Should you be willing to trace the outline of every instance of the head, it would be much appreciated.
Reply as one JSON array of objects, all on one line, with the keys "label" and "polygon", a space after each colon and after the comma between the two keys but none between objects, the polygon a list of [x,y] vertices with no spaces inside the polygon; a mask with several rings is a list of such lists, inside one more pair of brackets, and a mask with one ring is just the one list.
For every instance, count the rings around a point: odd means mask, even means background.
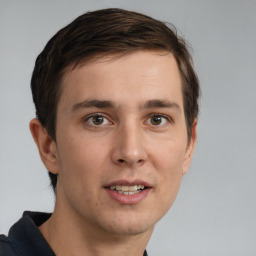
[{"label": "head", "polygon": [[52,184],[57,193],[54,214],[58,220],[72,227],[83,225],[83,230],[92,231],[97,239],[101,236],[105,241],[109,234],[129,236],[140,234],[149,236],[152,232],[154,225],[166,212],[175,200],[182,177],[189,167],[196,139],[196,128],[198,108],[198,81],[191,64],[191,59],[185,43],[175,32],[163,23],[141,14],[117,9],[106,9],[82,15],[66,27],[59,31],[48,43],[37,59],[31,85],[38,118],[31,121],[30,127],[42,159],[50,174]]},{"label": "head", "polygon": [[[171,54],[175,59],[179,72],[181,78],[183,103],[187,133],[187,141],[190,141],[192,134],[192,126],[198,114],[198,107],[199,85],[197,77],[192,66],[192,60],[185,41],[177,35],[175,28],[168,26],[164,23],[142,14],[134,12],[118,9],[106,9],[87,13],[80,16],[53,36],[37,58],[31,81],[31,86],[34,102],[36,109],[36,116],[52,140],[56,141],[56,131],[57,109],[63,90],[63,78],[68,71],[94,61],[106,58],[111,55],[114,58],[121,58],[127,55],[142,51],[157,52],[161,54]],[[49,172],[52,186],[55,189],[58,177],[56,174]]]}]

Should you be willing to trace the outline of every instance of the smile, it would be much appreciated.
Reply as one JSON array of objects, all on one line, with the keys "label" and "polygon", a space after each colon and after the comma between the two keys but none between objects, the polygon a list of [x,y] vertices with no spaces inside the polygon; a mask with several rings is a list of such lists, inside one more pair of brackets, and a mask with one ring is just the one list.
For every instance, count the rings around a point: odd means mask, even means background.
[{"label": "smile", "polygon": [[145,189],[145,186],[143,185],[134,185],[130,186],[122,185],[116,185],[114,186],[110,186],[109,188],[110,190],[118,192],[119,194],[128,195],[133,195],[139,193]]},{"label": "smile", "polygon": [[107,192],[110,197],[111,198],[121,204],[127,205],[131,205],[140,203],[140,202],[148,197],[151,192],[153,188],[151,184],[139,179],[137,180],[130,181],[126,180],[117,180],[110,183],[104,186],[105,191]]}]

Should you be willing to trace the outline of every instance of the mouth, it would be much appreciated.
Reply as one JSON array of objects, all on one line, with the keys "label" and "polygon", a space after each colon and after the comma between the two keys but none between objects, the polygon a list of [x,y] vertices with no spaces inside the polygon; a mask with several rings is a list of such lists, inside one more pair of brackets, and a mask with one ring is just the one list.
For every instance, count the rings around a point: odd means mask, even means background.
[{"label": "mouth", "polygon": [[141,180],[136,180],[132,182],[125,180],[119,180],[105,186],[104,187],[104,188],[108,193],[110,197],[119,203],[127,205],[132,204],[136,204],[147,198],[153,188],[150,184],[145,182]]},{"label": "mouth", "polygon": [[148,187],[146,187],[146,186],[142,184],[137,184],[139,185],[130,185],[132,186],[124,185],[115,185],[107,187],[106,188],[111,190],[114,191],[115,191],[120,194],[127,195],[133,195],[141,192],[145,190],[146,189],[148,189]]}]

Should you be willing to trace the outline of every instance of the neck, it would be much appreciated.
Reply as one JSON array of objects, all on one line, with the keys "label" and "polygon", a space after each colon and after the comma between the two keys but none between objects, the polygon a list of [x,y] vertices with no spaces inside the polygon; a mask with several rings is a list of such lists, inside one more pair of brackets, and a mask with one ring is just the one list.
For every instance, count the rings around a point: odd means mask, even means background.
[{"label": "neck", "polygon": [[98,227],[92,223],[85,222],[79,219],[73,214],[62,214],[66,211],[59,210],[56,203],[55,209],[52,215],[39,229],[56,255],[60,255],[64,256],[69,255],[78,256],[82,255],[93,256],[104,256],[108,255],[117,256],[123,255],[130,256],[142,256],[153,231],[153,227],[150,229],[142,233],[134,235],[122,235],[112,234]]}]

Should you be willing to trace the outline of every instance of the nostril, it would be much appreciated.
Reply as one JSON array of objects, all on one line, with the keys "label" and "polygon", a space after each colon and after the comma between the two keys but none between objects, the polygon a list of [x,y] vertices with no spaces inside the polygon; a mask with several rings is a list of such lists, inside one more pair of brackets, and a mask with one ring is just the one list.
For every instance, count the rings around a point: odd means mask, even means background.
[{"label": "nostril", "polygon": [[[118,159],[119,164],[120,163],[122,163],[127,162],[123,159]],[[136,162],[138,163],[142,163],[143,161],[143,159],[140,159]]]}]

